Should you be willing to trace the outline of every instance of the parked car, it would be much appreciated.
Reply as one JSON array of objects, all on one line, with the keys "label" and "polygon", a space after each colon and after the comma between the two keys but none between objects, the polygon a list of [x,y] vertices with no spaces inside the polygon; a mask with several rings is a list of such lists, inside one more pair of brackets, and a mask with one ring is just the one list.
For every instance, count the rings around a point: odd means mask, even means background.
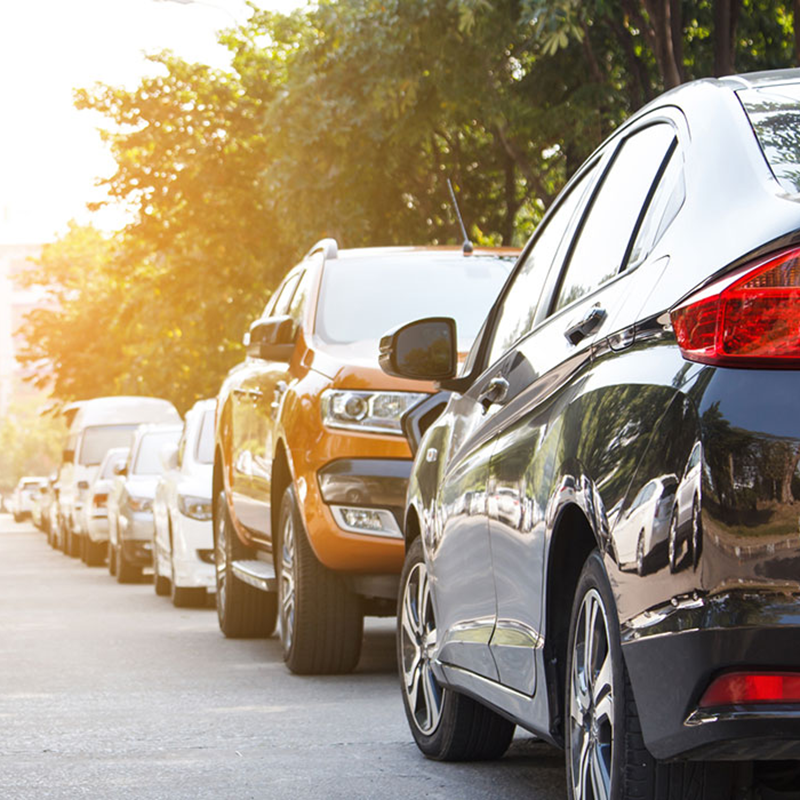
[{"label": "parked car", "polygon": [[220,627],[226,636],[269,635],[274,628],[280,607],[280,630],[285,662],[296,674],[351,671],[360,657],[364,614],[393,614],[403,553],[400,518],[412,456],[400,426],[401,415],[433,388],[386,376],[377,367],[378,340],[386,325],[427,313],[446,313],[459,318],[459,350],[465,353],[516,258],[516,251],[477,250],[469,255],[456,248],[389,248],[340,251],[333,239],[318,243],[288,274],[246,336],[247,359],[229,373],[218,395],[214,473],[216,597]]},{"label": "parked car", "polygon": [[[800,608],[798,508],[800,428],[795,411],[800,363],[800,70],[697,81],[665,94],[624,123],[576,172],[538,227],[494,306],[462,372],[457,376],[454,321],[420,320],[393,330],[381,341],[382,363],[391,375],[431,381],[452,393],[441,415],[424,431],[414,463],[404,518],[406,554],[398,606],[398,657],[406,713],[413,737],[424,754],[440,760],[500,757],[518,725],[565,749],[570,798],[734,797],[734,787],[768,783],[800,757]],[[682,476],[673,495],[673,556],[640,575],[618,563],[609,545],[643,487],[666,476]],[[506,514],[488,502],[468,515],[458,498],[488,490],[496,495],[506,489],[527,501],[532,515]],[[658,503],[652,503],[653,525],[664,519]]]},{"label": "parked car", "polygon": [[105,453],[112,447],[130,446],[134,430],[142,423],[179,423],[181,418],[174,406],[167,400],[149,397],[114,396],[91,399],[67,406],[63,413],[69,426],[57,483],[58,497],[58,545],[69,555],[76,557],[81,553],[81,541],[86,532],[81,526],[87,493]]},{"label": "parked car", "polygon": [[80,527],[85,533],[82,538],[80,558],[89,566],[101,566],[107,557],[109,535],[108,514],[108,498],[115,478],[125,467],[130,451],[130,447],[115,447],[107,451],[89,488],[81,514]]},{"label": "parked car", "polygon": [[34,505],[34,498],[47,479],[37,476],[27,476],[20,479],[12,493],[11,504],[11,512],[15,521],[19,522],[26,518],[31,518]]},{"label": "parked car", "polygon": [[127,462],[122,465],[115,465],[113,470],[117,475],[111,486],[107,502],[108,530],[108,570],[120,583],[133,582],[141,577],[143,568],[152,566],[153,506],[156,484],[162,471],[160,452],[164,446],[178,441],[183,425],[165,424],[141,424],[135,431]]},{"label": "parked car", "polygon": [[44,532],[47,528],[49,507],[48,509],[49,496],[51,489],[48,478],[42,478],[40,485],[31,496],[31,521],[35,527]]},{"label": "parked car", "polygon": [[164,471],[156,486],[154,504],[153,564],[155,593],[159,595],[170,595],[175,607],[205,605],[207,592],[216,590],[214,562],[212,512],[212,486],[214,451],[214,423],[216,400],[200,400],[187,412],[180,441],[176,445],[168,444],[162,450],[161,455]]}]

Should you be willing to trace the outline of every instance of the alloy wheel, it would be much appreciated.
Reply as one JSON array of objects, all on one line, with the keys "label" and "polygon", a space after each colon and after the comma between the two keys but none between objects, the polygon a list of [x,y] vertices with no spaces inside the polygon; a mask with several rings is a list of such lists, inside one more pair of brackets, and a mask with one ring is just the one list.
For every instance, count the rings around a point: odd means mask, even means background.
[{"label": "alloy wheel", "polygon": [[411,569],[403,590],[400,633],[403,687],[412,719],[421,733],[427,736],[433,734],[438,726],[442,715],[443,691],[434,675],[431,666],[437,645],[437,631],[427,570],[424,562],[419,562]]},{"label": "alloy wheel", "polygon": [[590,589],[583,598],[578,618],[573,645],[569,697],[571,746],[570,750],[573,797],[583,800],[610,800],[611,779],[614,738],[614,703],[612,655],[610,649],[608,620],[601,596],[595,589]]},{"label": "alloy wheel", "polygon": [[280,619],[280,633],[284,652],[288,652],[291,647],[294,633],[296,593],[295,586],[295,535],[293,513],[288,513],[285,517],[285,522],[281,535],[279,597]]}]

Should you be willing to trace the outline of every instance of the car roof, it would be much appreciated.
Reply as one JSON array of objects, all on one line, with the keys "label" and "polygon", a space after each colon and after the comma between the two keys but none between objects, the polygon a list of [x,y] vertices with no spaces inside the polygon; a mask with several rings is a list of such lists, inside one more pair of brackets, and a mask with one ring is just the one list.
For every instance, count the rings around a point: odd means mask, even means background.
[{"label": "car roof", "polygon": [[100,425],[129,424],[163,421],[161,422],[179,422],[180,416],[171,402],[162,398],[139,396],[110,396],[81,401],[71,421],[70,430],[74,432],[87,426]]},{"label": "car roof", "polygon": [[464,254],[462,246],[388,246],[386,247],[371,247],[344,249],[338,251],[337,259],[353,259],[362,258],[377,259],[395,256],[406,256],[412,258],[440,258],[450,260],[456,255],[462,254],[465,259],[479,257],[496,257],[515,258],[519,255],[520,249],[510,247],[488,248],[475,247],[472,253]]}]

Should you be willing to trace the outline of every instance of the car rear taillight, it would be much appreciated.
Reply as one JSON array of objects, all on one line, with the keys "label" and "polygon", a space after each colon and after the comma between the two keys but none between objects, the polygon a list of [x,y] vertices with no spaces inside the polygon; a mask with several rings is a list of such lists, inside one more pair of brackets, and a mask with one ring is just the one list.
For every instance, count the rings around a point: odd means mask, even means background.
[{"label": "car rear taillight", "polygon": [[108,494],[94,494],[93,497],[93,503],[94,507],[99,508],[104,508],[107,506]]},{"label": "car rear taillight", "polygon": [[721,706],[772,703],[800,703],[800,673],[764,673],[732,672],[718,677],[712,682],[703,695],[698,705],[702,708]]},{"label": "car rear taillight", "polygon": [[728,280],[707,288],[670,312],[672,324],[679,346],[685,358],[703,363],[745,367],[800,368],[800,247],[779,254],[757,264],[732,281]]}]

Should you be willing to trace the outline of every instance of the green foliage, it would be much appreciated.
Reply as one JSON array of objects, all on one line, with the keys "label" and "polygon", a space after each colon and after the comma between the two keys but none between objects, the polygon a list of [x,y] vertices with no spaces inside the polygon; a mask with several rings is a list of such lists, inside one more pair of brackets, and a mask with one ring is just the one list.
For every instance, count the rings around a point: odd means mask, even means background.
[{"label": "green foliage", "polygon": [[[151,57],[159,72],[131,90],[102,85],[76,93],[77,107],[98,111],[110,121],[105,136],[118,165],[105,182],[112,198],[134,211],[134,223],[108,241],[91,229],[75,228],[45,251],[29,282],[47,287],[52,303],[29,316],[25,359],[63,401],[111,391],[163,395],[185,410],[196,398],[215,394],[223,374],[242,357],[241,336],[287,268],[317,239],[332,235],[344,246],[461,242],[446,183],[452,178],[471,237],[481,244],[522,245],[565,181],[608,133],[664,88],[730,64],[740,70],[787,66],[794,61],[792,5],[774,0],[436,0],[321,0],[288,16],[256,9],[248,23],[221,36],[233,55],[232,69],[222,72],[163,53]],[[737,11],[728,32],[715,31],[716,12],[724,2]],[[679,16],[671,27],[664,22],[667,5]]]},{"label": "green foliage", "polygon": [[41,399],[27,397],[12,404],[7,414],[0,422],[0,450],[3,454],[0,464],[0,488],[10,492],[22,476],[47,476],[58,466],[65,430],[62,420],[58,417],[41,413],[42,404]]}]

